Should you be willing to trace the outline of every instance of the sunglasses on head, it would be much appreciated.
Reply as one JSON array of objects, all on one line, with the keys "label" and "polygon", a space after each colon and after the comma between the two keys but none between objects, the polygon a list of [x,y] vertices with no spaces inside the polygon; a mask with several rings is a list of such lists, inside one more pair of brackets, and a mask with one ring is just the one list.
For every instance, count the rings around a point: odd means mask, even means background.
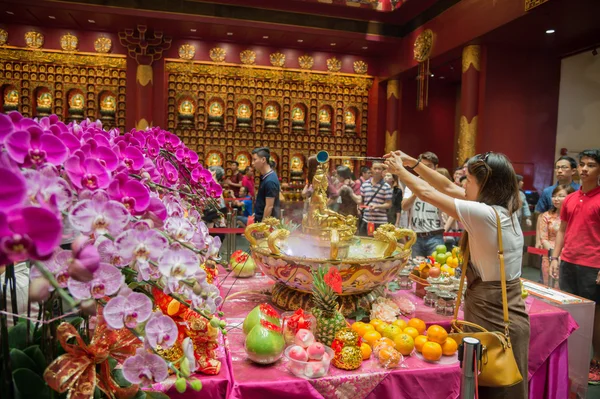
[{"label": "sunglasses on head", "polygon": [[489,156],[490,155],[494,152],[491,151],[489,151],[483,154],[480,154],[476,155],[477,158],[485,163],[487,163],[487,160]]}]

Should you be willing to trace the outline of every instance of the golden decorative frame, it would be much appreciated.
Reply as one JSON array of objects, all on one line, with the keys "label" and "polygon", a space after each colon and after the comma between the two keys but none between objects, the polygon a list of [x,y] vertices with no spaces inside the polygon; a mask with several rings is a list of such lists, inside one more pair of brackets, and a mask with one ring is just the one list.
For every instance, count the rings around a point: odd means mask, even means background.
[{"label": "golden decorative frame", "polygon": [[3,45],[7,44],[8,38],[8,32],[5,30],[0,28],[0,46],[5,46]]},{"label": "golden decorative frame", "polygon": [[78,45],[78,41],[79,43],[77,36],[70,34],[72,33],[68,33],[60,37],[60,45],[62,49],[62,50],[67,51],[74,52],[72,51],[77,51]]},{"label": "golden decorative frame", "polygon": [[212,61],[215,62],[219,63],[224,61],[226,56],[226,50],[222,48],[217,47],[210,49],[209,55]]},{"label": "golden decorative frame", "polygon": [[353,66],[354,72],[358,74],[366,74],[368,69],[368,64],[361,60],[353,62]]},{"label": "golden decorative frame", "polygon": [[270,62],[272,66],[277,67],[284,67],[286,58],[285,54],[284,54],[280,52],[276,52],[278,53],[274,53],[270,54]]},{"label": "golden decorative frame", "polygon": [[302,69],[308,70],[312,69],[312,68],[314,64],[314,60],[312,56],[306,55],[304,55],[300,57],[299,56],[298,61],[301,68]]},{"label": "golden decorative frame", "polygon": [[256,54],[254,51],[250,50],[245,50],[240,53],[240,61],[245,65],[255,65],[256,58]]},{"label": "golden decorative frame", "polygon": [[542,4],[547,2],[549,0],[525,0],[525,11],[529,11],[536,7],[540,6]]},{"label": "golden decorative frame", "polygon": [[100,53],[105,54],[110,52],[112,48],[112,40],[107,37],[103,36],[98,38],[94,41],[94,47],[96,52]]},{"label": "golden decorative frame", "polygon": [[38,32],[34,31],[30,31],[25,34],[25,40],[27,49],[28,48],[35,49],[41,49],[44,43],[44,35]]},{"label": "golden decorative frame", "polygon": [[431,29],[426,29],[417,37],[414,43],[414,47],[413,51],[415,60],[420,63],[426,61],[430,56],[432,52],[434,40],[434,33]]},{"label": "golden decorative frame", "polygon": [[181,59],[187,60],[191,60],[194,58],[196,50],[195,46],[192,45],[187,43],[182,45],[181,45],[178,51],[178,54]]},{"label": "golden decorative frame", "polygon": [[335,57],[332,57],[334,58],[327,59],[327,68],[329,72],[338,72],[340,71],[342,66],[342,62]]}]

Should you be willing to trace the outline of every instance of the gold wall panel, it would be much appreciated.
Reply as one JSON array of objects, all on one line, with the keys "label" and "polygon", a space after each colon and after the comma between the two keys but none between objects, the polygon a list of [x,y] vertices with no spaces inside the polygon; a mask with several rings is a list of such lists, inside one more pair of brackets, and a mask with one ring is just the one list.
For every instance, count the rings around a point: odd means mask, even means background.
[{"label": "gold wall panel", "polygon": [[[18,92],[19,98],[17,110],[27,117],[43,116],[38,109],[38,92],[47,91],[52,99],[50,113],[55,113],[65,122],[86,118],[102,120],[105,125],[125,130],[126,98],[126,56],[88,54],[46,50],[30,50],[13,47],[0,48],[0,88],[3,94],[6,88],[13,87]],[[80,92],[85,100],[79,111],[67,102],[71,93]],[[112,97],[115,103],[113,107],[104,107],[103,102],[106,96]]]},{"label": "gold wall panel", "polygon": [[[367,143],[368,92],[373,82],[370,76],[335,73],[329,73],[267,67],[253,67],[197,62],[192,64],[166,59],[167,83],[167,130],[174,131],[192,149],[197,151],[201,159],[205,159],[213,150],[222,153],[226,164],[242,152],[249,153],[256,147],[267,146],[280,159],[276,169],[284,184],[291,182],[291,163],[294,156],[303,155],[305,159],[321,150],[326,150],[333,155],[348,155],[365,156]],[[222,126],[217,126],[209,121],[209,104],[218,98],[224,106]],[[183,97],[191,99],[196,106],[192,124],[178,112],[178,105]],[[325,106],[332,107],[331,131],[320,130],[319,111]],[[240,103],[251,103],[251,122],[238,123],[237,112]],[[267,105],[276,104],[279,112],[278,125],[265,121]],[[305,109],[304,126],[293,120],[292,111],[299,103]],[[344,121],[344,112],[352,108],[356,113],[355,127],[349,130]]]}]

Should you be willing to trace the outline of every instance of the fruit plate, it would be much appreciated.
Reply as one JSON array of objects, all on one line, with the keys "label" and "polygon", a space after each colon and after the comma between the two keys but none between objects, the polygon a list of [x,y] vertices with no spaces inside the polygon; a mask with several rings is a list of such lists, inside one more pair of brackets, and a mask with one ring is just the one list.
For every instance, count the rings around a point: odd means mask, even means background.
[{"label": "fruit plate", "polygon": [[445,365],[450,365],[458,363],[458,352],[451,356],[443,356],[437,361],[431,361],[424,358],[421,353],[419,353],[415,351],[418,358],[426,362],[434,364]]}]

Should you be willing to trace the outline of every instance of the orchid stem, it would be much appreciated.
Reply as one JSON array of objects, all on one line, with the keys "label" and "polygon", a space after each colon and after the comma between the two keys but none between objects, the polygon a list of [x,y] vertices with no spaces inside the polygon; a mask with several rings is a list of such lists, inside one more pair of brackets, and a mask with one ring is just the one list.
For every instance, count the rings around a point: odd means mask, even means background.
[{"label": "orchid stem", "polygon": [[74,309],[79,306],[79,302],[74,300],[64,289],[60,287],[59,283],[56,280],[53,274],[40,262],[34,260],[33,264],[55,289],[61,297],[70,307]]}]

